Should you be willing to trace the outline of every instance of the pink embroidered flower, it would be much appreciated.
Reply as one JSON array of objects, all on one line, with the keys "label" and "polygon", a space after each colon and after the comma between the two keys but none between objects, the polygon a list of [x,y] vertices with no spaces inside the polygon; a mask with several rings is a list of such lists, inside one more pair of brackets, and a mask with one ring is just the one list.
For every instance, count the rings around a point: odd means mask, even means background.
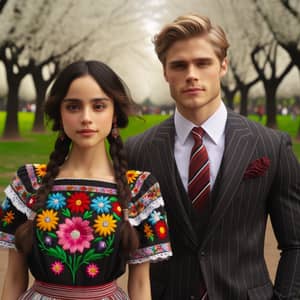
[{"label": "pink embroidered flower", "polygon": [[68,250],[72,253],[75,253],[76,251],[83,252],[84,248],[90,248],[90,241],[94,238],[92,233],[92,229],[89,225],[89,221],[84,220],[80,217],[74,217],[71,219],[66,219],[64,224],[59,224],[59,230],[56,232],[59,239],[57,244],[60,244],[64,250]]},{"label": "pink embroidered flower", "polygon": [[97,265],[93,263],[91,263],[86,267],[86,271],[88,275],[88,276],[93,278],[99,273],[99,269]]},{"label": "pink embroidered flower", "polygon": [[59,261],[55,261],[55,262],[51,264],[51,270],[55,275],[59,275],[63,272],[64,268],[64,265]]}]

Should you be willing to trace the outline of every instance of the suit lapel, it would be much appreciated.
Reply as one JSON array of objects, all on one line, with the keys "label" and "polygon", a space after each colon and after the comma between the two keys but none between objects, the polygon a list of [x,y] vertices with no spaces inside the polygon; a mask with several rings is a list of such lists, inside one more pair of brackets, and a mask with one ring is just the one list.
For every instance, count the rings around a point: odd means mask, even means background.
[{"label": "suit lapel", "polygon": [[174,154],[174,146],[175,130],[173,118],[170,118],[159,127],[159,132],[153,140],[153,147],[151,147],[155,153],[150,156],[155,157],[161,162],[161,167],[156,170],[156,174],[159,170],[159,181],[168,196],[170,202],[166,204],[169,206],[168,213],[173,215],[173,218],[183,230],[196,247],[198,243],[197,236],[194,230],[183,203],[182,197],[187,197],[182,184],[176,165]]},{"label": "suit lapel", "polygon": [[228,118],[225,131],[225,148],[220,172],[222,176],[220,181],[219,190],[215,194],[218,198],[215,209],[213,210],[202,245],[204,246],[216,228],[235,197],[236,193],[243,178],[244,173],[251,160],[252,155],[255,150],[257,139],[248,128],[245,122],[243,122],[240,116],[228,110]]}]

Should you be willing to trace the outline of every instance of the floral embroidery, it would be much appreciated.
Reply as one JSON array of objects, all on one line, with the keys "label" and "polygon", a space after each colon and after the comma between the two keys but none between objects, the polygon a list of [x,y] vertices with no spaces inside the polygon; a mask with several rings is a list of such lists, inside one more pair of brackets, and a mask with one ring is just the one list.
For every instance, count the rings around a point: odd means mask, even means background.
[{"label": "floral embroidery", "polygon": [[67,205],[71,212],[76,213],[84,213],[84,211],[89,209],[90,200],[87,194],[83,192],[75,192],[67,201],[68,205]]},{"label": "floral embroidery", "polygon": [[90,242],[93,238],[92,229],[89,225],[89,221],[84,220],[80,217],[74,217],[71,219],[66,219],[64,224],[59,224],[59,230],[56,232],[58,237],[59,237],[58,244],[60,244],[64,250],[69,250],[71,254],[77,251],[81,253],[84,251],[84,248],[90,248]]},{"label": "floral embroidery", "polygon": [[46,164],[38,164],[34,165],[36,172],[39,177],[43,177],[45,176],[47,171]]},{"label": "floral embroidery", "polygon": [[52,210],[44,210],[40,213],[37,216],[37,227],[43,231],[50,231],[56,229],[57,224],[59,219],[57,216],[57,212],[55,212],[51,209]]},{"label": "floral embroidery", "polygon": [[151,224],[152,225],[153,225],[158,222],[161,218],[161,214],[160,212],[155,210],[156,211],[153,211],[150,215],[149,221]]},{"label": "floral embroidery", "polygon": [[63,272],[64,268],[64,265],[59,261],[55,261],[55,262],[51,264],[51,270],[55,275],[59,275]]},{"label": "floral embroidery", "polygon": [[148,226],[150,225],[146,223],[145,225],[144,223],[144,231],[146,238],[152,241],[154,240],[154,237],[153,232],[150,226]]},{"label": "floral embroidery", "polygon": [[99,273],[99,269],[96,264],[92,263],[88,265],[86,269],[86,271],[88,275],[88,276],[93,278],[94,277]]},{"label": "floral embroidery", "polygon": [[157,234],[157,236],[161,239],[162,239],[166,238],[167,234],[167,227],[165,222],[161,220],[159,221],[155,224],[155,230]]},{"label": "floral embroidery", "polygon": [[136,171],[132,170],[128,170],[126,174],[128,183],[129,184],[133,183],[136,179],[139,173]]},{"label": "floral embroidery", "polygon": [[92,200],[91,208],[99,214],[100,213],[109,213],[109,212],[111,208],[111,204],[108,198],[109,197],[99,196]]},{"label": "floral embroidery", "polygon": [[57,192],[59,193],[53,193],[48,196],[47,203],[46,202],[47,208],[51,208],[57,210],[58,210],[65,206],[66,204],[66,199],[62,194],[62,193]]},{"label": "floral embroidery", "polygon": [[114,220],[112,216],[107,214],[101,214],[103,215],[99,216],[96,218],[94,226],[96,233],[99,233],[100,236],[106,236],[112,234],[114,231],[115,233],[116,224],[116,220]]},{"label": "floral embroidery", "polygon": [[112,203],[112,210],[117,216],[121,216],[122,214],[122,209],[119,202],[116,202]]},{"label": "floral embroidery", "polygon": [[6,213],[2,219],[3,223],[4,223],[3,226],[5,226],[12,223],[15,217],[15,215],[13,211],[10,211],[6,212]]},{"label": "floral embroidery", "polygon": [[[85,180],[81,186],[79,181],[74,185],[72,181],[56,180],[52,190],[49,194],[44,207],[37,211],[37,216],[35,222],[35,236],[37,240],[37,246],[34,251],[38,250],[44,254],[42,258],[47,269],[51,274],[68,278],[73,285],[78,285],[83,274],[92,279],[99,280],[103,264],[111,264],[115,268],[113,261],[108,259],[119,247],[118,227],[121,220],[122,210],[117,195],[117,191],[114,184],[86,184]],[[144,183],[151,174],[147,172],[131,171],[127,175],[133,199],[129,204],[129,213],[130,221],[139,233],[141,247],[135,255],[130,257],[130,261],[156,260],[157,257],[170,256],[171,250],[165,246],[157,245],[157,243],[168,243],[166,217],[163,209],[158,209],[162,204],[157,205],[157,196],[161,197],[158,187],[153,179],[148,182],[153,186]],[[28,192],[23,183],[23,173],[27,175],[36,191],[47,169],[39,165],[26,165],[25,172],[19,172],[20,176],[16,180],[12,186],[17,195],[29,209],[35,202],[35,194]],[[24,222],[24,218],[16,219],[18,209],[9,197],[2,211],[2,216],[0,211],[0,244],[9,247],[14,245],[14,235],[5,234],[1,230],[5,228],[4,219],[14,226],[7,226],[5,230],[12,232],[20,223]]]}]

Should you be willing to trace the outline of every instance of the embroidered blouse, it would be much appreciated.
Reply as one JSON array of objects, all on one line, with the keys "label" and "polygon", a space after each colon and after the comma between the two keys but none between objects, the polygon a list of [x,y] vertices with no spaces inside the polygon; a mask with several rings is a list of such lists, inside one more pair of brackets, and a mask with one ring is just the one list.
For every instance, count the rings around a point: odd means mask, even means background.
[{"label": "embroidered blouse", "polygon": [[149,172],[127,171],[127,179],[131,189],[132,199],[129,205],[129,221],[137,230],[140,242],[139,248],[127,258],[122,255],[120,241],[120,232],[121,210],[117,195],[116,184],[104,181],[87,179],[56,179],[43,207],[33,213],[32,207],[35,200],[35,194],[46,171],[46,166],[38,164],[29,164],[19,168],[12,182],[5,190],[6,197],[0,209],[0,246],[8,248],[14,248],[14,235],[17,228],[35,213],[33,244],[31,252],[28,257],[28,264],[31,272],[36,279],[40,281],[57,284],[88,286],[100,285],[116,279],[124,273],[126,263],[134,264],[148,261],[153,262],[167,258],[172,255],[169,239],[166,215],[158,182]]}]

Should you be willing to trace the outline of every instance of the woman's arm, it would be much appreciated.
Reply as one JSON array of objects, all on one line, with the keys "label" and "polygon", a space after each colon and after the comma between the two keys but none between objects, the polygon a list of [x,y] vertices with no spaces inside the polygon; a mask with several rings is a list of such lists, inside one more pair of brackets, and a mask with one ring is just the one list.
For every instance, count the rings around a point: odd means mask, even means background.
[{"label": "woman's arm", "polygon": [[131,300],[151,300],[151,292],[149,274],[149,262],[145,262],[147,263],[135,264],[129,264],[128,288],[128,290],[129,296]]},{"label": "woman's arm", "polygon": [[28,268],[25,256],[19,252],[14,249],[9,249],[8,264],[3,287],[2,295],[1,299],[4,300],[10,299],[11,300],[15,300],[27,289],[28,283]]}]

